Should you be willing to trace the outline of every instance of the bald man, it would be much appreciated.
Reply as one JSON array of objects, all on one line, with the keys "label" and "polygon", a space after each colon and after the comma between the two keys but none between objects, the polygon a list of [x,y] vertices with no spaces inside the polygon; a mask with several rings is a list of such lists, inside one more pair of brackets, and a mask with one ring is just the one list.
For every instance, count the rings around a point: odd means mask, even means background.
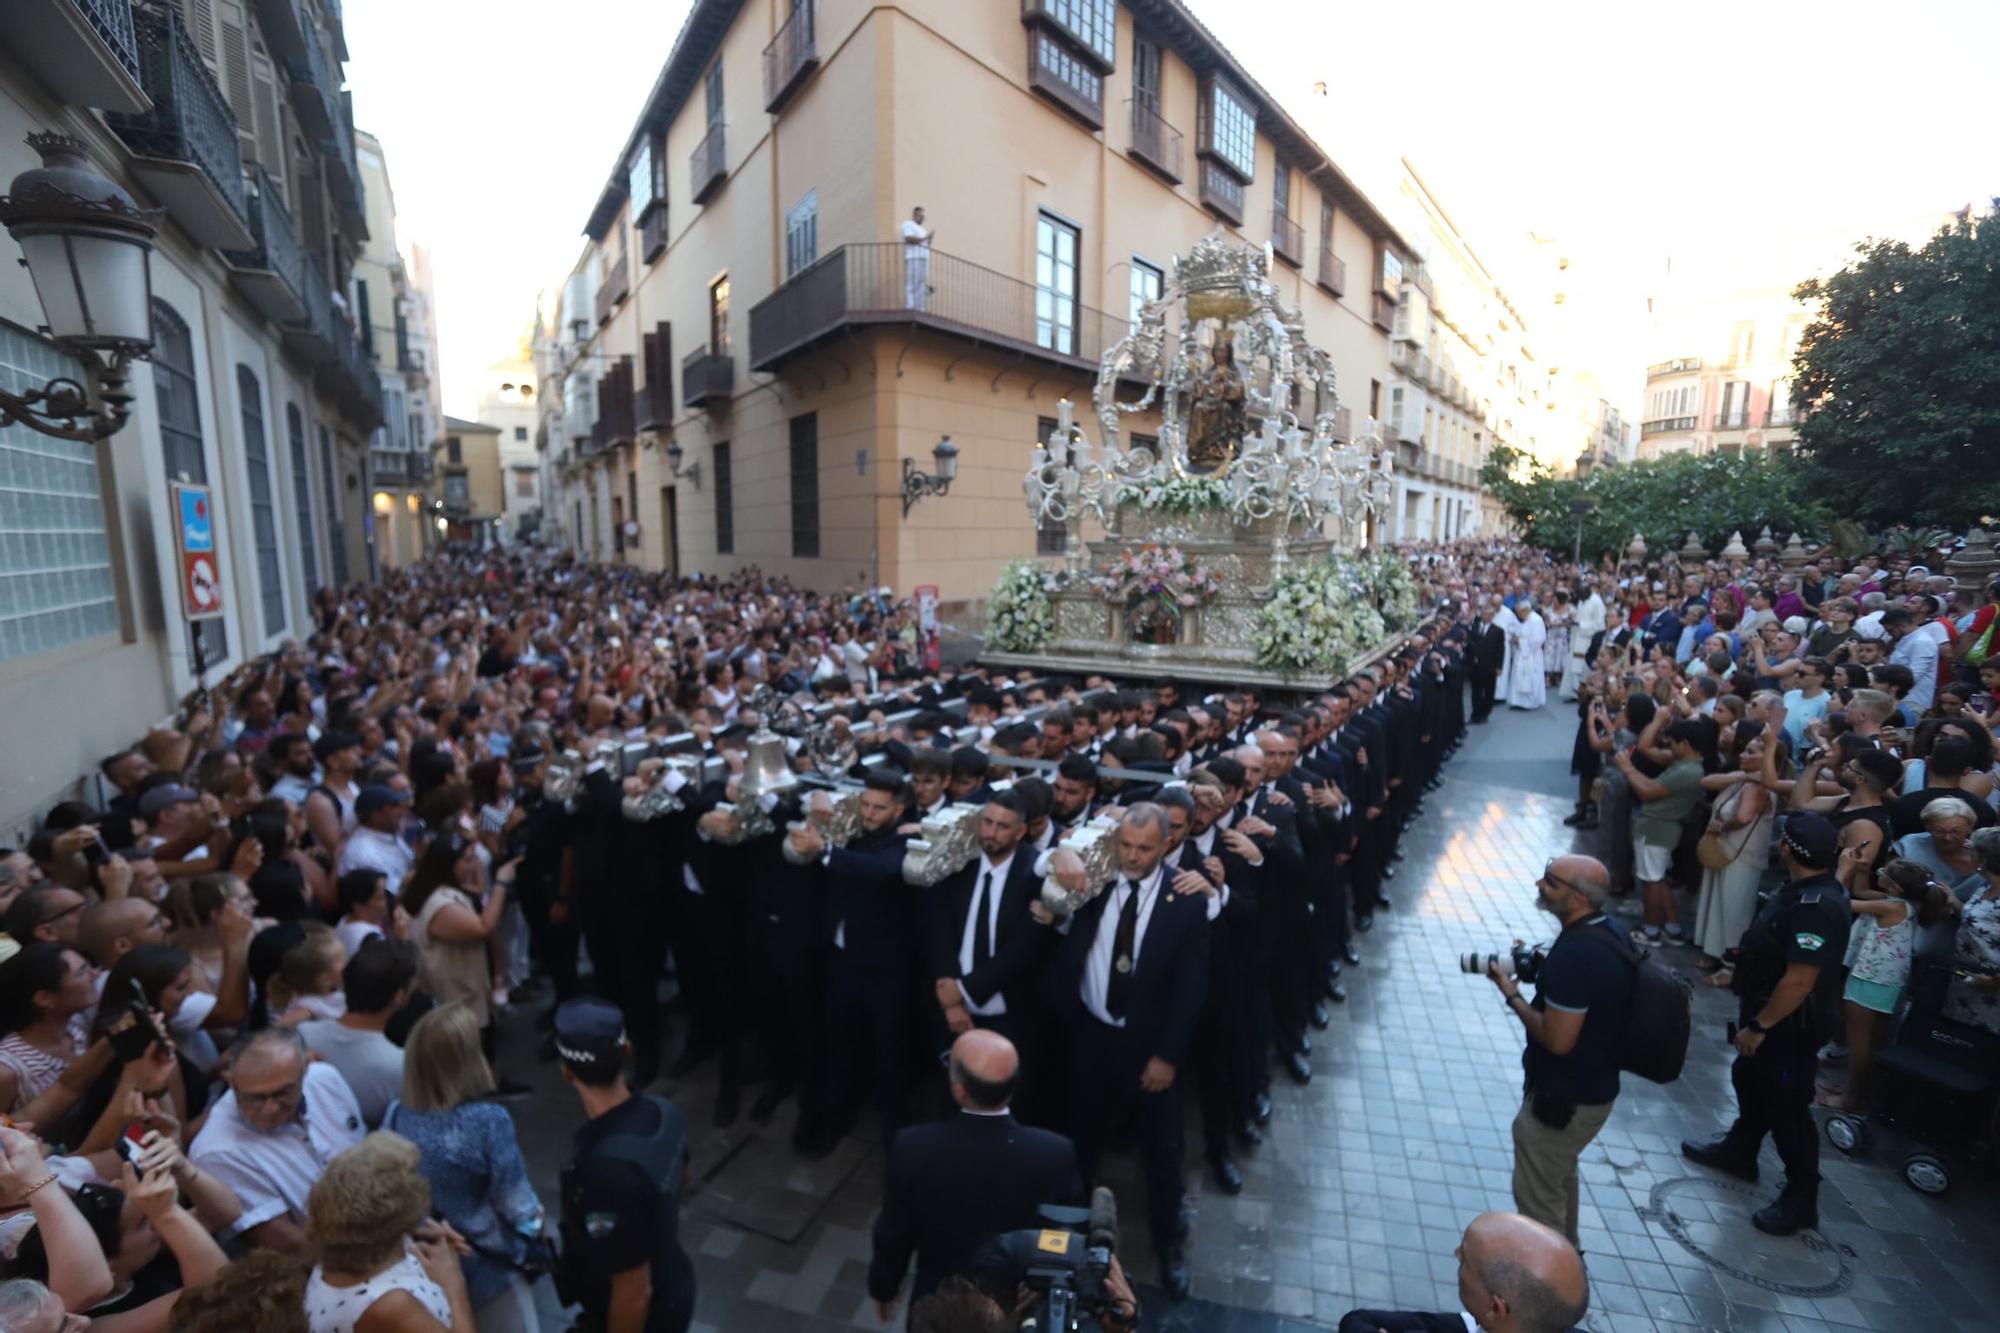
[{"label": "bald man", "polygon": [[1461,1312],[1437,1313],[1354,1310],[1342,1318],[1337,1333],[1466,1333],[1469,1324],[1492,1333],[1570,1333],[1588,1309],[1588,1281],[1578,1252],[1563,1236],[1543,1224],[1515,1213],[1489,1212],[1478,1216],[1467,1228],[1457,1249]]},{"label": "bald man", "polygon": [[125,954],[138,945],[165,942],[167,920],[155,903],[141,899],[122,898],[89,906],[81,912],[76,943],[84,954],[106,974]]},{"label": "bald man", "polygon": [[1556,1228],[1577,1244],[1579,1204],[1578,1159],[1608,1119],[1620,1087],[1618,1042],[1628,1014],[1634,969],[1631,950],[1603,915],[1610,879],[1604,864],[1585,855],[1553,857],[1535,884],[1536,906],[1563,924],[1533,983],[1538,993],[1532,1002],[1524,999],[1510,967],[1489,964],[1488,975],[1526,1031],[1523,1103],[1513,1123],[1515,1203],[1520,1212]]},{"label": "bald man", "polygon": [[914,1254],[916,1265],[912,1303],[967,1267],[980,1243],[1000,1233],[1037,1226],[1040,1204],[1081,1204],[1084,1192],[1074,1146],[1062,1135],[1020,1125],[1007,1110],[1020,1071],[1018,1054],[1009,1039],[989,1029],[975,1029],[959,1036],[951,1047],[949,1066],[951,1092],[960,1112],[946,1121],[906,1128],[896,1135],[888,1155],[883,1206],[874,1226],[874,1250],[867,1287],[885,1324],[894,1314],[905,1273]]}]

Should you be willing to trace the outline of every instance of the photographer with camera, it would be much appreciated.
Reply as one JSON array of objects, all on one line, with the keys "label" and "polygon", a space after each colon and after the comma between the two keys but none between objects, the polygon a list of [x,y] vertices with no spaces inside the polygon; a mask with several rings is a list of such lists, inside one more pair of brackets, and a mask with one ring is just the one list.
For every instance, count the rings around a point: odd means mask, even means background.
[{"label": "photographer with camera", "polygon": [[[1484,971],[1527,1032],[1523,1059],[1525,1095],[1512,1127],[1515,1150],[1513,1189],[1518,1211],[1560,1231],[1577,1244],[1579,1203],[1578,1158],[1605,1125],[1620,1087],[1617,1042],[1626,1022],[1633,983],[1631,967],[1603,911],[1610,878],[1603,864],[1588,856],[1552,857],[1536,884],[1538,908],[1562,922],[1562,932],[1547,951],[1516,949],[1512,960],[1489,957]],[[1521,996],[1521,983],[1535,985],[1538,993],[1532,1003]]]}]

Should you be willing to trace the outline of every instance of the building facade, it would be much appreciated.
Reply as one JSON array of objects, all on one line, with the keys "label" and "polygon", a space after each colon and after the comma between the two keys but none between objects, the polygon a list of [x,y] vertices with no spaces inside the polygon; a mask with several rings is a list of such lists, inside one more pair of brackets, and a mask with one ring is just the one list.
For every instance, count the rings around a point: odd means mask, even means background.
[{"label": "building facade", "polygon": [[497,458],[502,490],[497,539],[504,544],[538,537],[542,516],[540,460],[533,437],[539,424],[539,390],[531,339],[525,339],[520,354],[489,366],[477,398],[476,421],[497,431]]},{"label": "building facade", "polygon": [[445,416],[443,435],[435,444],[435,466],[440,504],[436,524],[438,536],[444,544],[483,551],[504,544],[502,522],[506,510],[499,426]]},{"label": "building facade", "polygon": [[377,566],[394,569],[422,558],[433,547],[431,443],[437,438],[438,420],[430,378],[434,341],[427,291],[420,290],[398,245],[393,192],[382,146],[372,135],[356,133],[358,160],[368,208],[369,230],[356,261],[353,282],[354,310],[364,353],[376,367],[383,384],[384,419],[369,440],[369,539]]},{"label": "building facade", "polygon": [[1675,452],[1776,452],[1792,447],[1797,417],[1791,394],[1792,363],[1811,312],[1785,289],[1728,293],[1672,310],[1657,330],[1662,357],[1646,368],[1645,405],[1638,447],[1639,457],[1652,458]]},{"label": "building facade", "polygon": [[[23,141],[30,132],[58,131],[83,141],[91,165],[164,214],[150,263],[153,352],[132,367],[133,414],[121,431],[99,445],[69,445],[17,424],[0,429],[0,488],[9,507],[0,607],[0,708],[10,720],[10,762],[0,774],[0,828],[17,833],[36,812],[92,775],[100,757],[168,716],[196,684],[311,628],[310,598],[323,585],[367,576],[366,442],[383,420],[382,388],[352,322],[354,266],[371,227],[341,70],[348,53],[334,0],[216,0],[194,5],[106,0],[17,0],[0,7],[0,181],[40,164]],[[195,639],[184,619],[168,484],[180,478],[211,486],[224,613]],[[77,367],[36,331],[44,316],[26,271],[10,262],[0,268],[0,374],[16,392]]]},{"label": "building facade", "polygon": [[[535,338],[546,535],[596,558],[691,571],[754,565],[820,587],[934,584],[947,604],[983,598],[1006,559],[1060,551],[1060,533],[1036,533],[1021,497],[1027,458],[1066,398],[1087,406],[1098,358],[1166,279],[1172,259],[1214,228],[1273,251],[1273,279],[1337,369],[1343,435],[1364,436],[1383,411],[1398,277],[1413,262],[1409,246],[1380,212],[1176,0],[1031,0],[1027,3],[697,0],[611,178],[587,212],[586,243],[571,274],[545,301]],[[950,493],[904,504],[904,471],[929,472],[944,436],[959,450]],[[906,246],[902,224],[923,207],[930,244]]]}]

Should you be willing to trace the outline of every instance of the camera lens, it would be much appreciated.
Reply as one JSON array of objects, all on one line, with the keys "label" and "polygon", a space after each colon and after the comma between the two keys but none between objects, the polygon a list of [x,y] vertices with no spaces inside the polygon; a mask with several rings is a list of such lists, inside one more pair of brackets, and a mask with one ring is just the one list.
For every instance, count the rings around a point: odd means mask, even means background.
[{"label": "camera lens", "polygon": [[1460,966],[1463,973],[1476,975],[1485,973],[1491,963],[1498,960],[1498,954],[1469,952],[1460,955]]}]

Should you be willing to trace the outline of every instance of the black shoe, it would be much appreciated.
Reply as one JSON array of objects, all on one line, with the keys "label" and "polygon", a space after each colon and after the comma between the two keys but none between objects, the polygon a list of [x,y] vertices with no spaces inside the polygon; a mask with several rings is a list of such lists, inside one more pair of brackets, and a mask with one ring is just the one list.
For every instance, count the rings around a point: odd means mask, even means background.
[{"label": "black shoe", "polygon": [[713,1125],[719,1129],[727,1128],[735,1123],[740,1113],[740,1094],[736,1084],[731,1083],[722,1085],[719,1089],[713,1112]]},{"label": "black shoe", "polygon": [[[1335,981],[1342,975],[1344,968],[1344,961],[1340,959],[1330,960],[1327,970],[1327,981],[1330,986]],[[1344,951],[1352,952],[1347,946],[1343,946]]]},{"label": "black shoe", "polygon": [[1294,1048],[1297,1053],[1309,1056],[1312,1050],[1312,1040],[1308,1033],[1301,1032],[1298,1037]]},{"label": "black shoe", "polygon": [[1405,858],[1404,852],[1399,848],[1392,853],[1390,860],[1396,863],[1402,862]]},{"label": "black shoe", "polygon": [[1762,1232],[1776,1236],[1790,1236],[1801,1230],[1817,1227],[1816,1191],[1795,1190],[1789,1184],[1773,1203],[1751,1215],[1752,1225]]},{"label": "black shoe", "polygon": [[1335,984],[1328,988],[1328,999],[1335,1003],[1345,1004],[1349,998],[1343,984]]},{"label": "black shoe", "polygon": [[1572,813],[1561,821],[1564,826],[1575,827],[1581,824],[1586,816],[1584,808],[1579,805]]},{"label": "black shoe", "polygon": [[1293,1052],[1285,1061],[1286,1071],[1295,1083],[1302,1086],[1310,1083],[1313,1073],[1309,1060],[1301,1052]]},{"label": "black shoe", "polygon": [[749,1114],[751,1120],[754,1124],[761,1125],[768,1123],[784,1100],[791,1095],[792,1089],[789,1084],[774,1082],[767,1087],[752,1104]]},{"label": "black shoe", "polygon": [[692,1072],[714,1054],[714,1047],[706,1045],[689,1045],[667,1070],[668,1077],[676,1079],[683,1078]]},{"label": "black shoe", "polygon": [[1168,1246],[1160,1256],[1161,1284],[1171,1302],[1179,1302],[1188,1298],[1190,1287],[1190,1273],[1184,1257],[1183,1247],[1177,1242]]},{"label": "black shoe", "polygon": [[1253,1096],[1252,1117],[1255,1125],[1262,1126],[1270,1122],[1273,1112],[1273,1104],[1267,1091],[1259,1091]]},{"label": "black shoe", "polygon": [[1239,1141],[1246,1147],[1258,1147],[1264,1142],[1264,1136],[1255,1123],[1249,1120],[1245,1120],[1235,1128],[1234,1132]]},{"label": "black shoe", "polygon": [[1330,1025],[1330,1013],[1323,1002],[1314,1003],[1310,1016],[1311,1023],[1316,1030],[1325,1031]]},{"label": "black shoe", "polygon": [[1698,1164],[1717,1169],[1754,1184],[1760,1177],[1755,1155],[1747,1153],[1726,1135],[1714,1140],[1706,1142],[1687,1140],[1681,1143],[1681,1155]]},{"label": "black shoe", "polygon": [[1574,826],[1579,831],[1596,831],[1600,826],[1598,816],[1594,813],[1586,817],[1582,822]]},{"label": "black shoe", "polygon": [[[1372,929],[1373,921],[1372,912],[1363,912],[1356,915],[1355,929],[1360,932],[1366,932]],[[1358,962],[1358,959],[1350,958],[1350,962]]]},{"label": "black shoe", "polygon": [[1241,1169],[1227,1153],[1210,1156],[1209,1165],[1218,1185],[1226,1194],[1235,1195],[1240,1194],[1245,1186]]},{"label": "black shoe", "polygon": [[1383,880],[1393,880],[1397,873],[1394,864],[1388,864],[1383,866],[1381,873]]},{"label": "black shoe", "polygon": [[1346,963],[1351,966],[1359,966],[1361,958],[1356,949],[1350,943],[1343,946],[1343,955]]}]

